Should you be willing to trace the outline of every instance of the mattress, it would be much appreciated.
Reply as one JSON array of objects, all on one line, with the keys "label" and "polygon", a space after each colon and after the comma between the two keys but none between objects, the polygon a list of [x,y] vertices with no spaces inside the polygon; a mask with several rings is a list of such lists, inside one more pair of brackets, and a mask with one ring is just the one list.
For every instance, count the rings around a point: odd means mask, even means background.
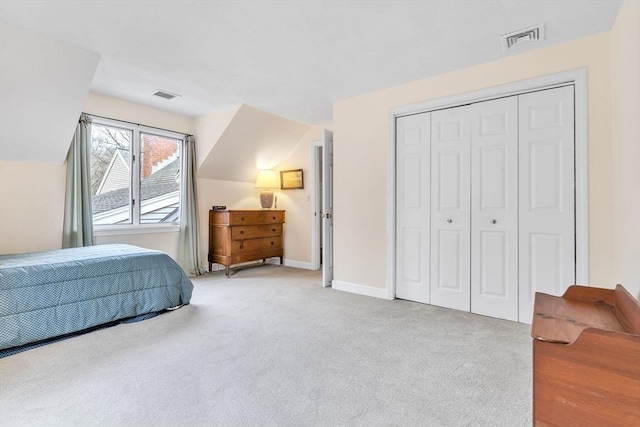
[{"label": "mattress", "polygon": [[79,331],[118,320],[161,311],[189,303],[193,289],[193,285],[180,266],[164,252],[127,245],[116,244],[85,247],[15,255],[0,255],[0,350],[23,345]]}]

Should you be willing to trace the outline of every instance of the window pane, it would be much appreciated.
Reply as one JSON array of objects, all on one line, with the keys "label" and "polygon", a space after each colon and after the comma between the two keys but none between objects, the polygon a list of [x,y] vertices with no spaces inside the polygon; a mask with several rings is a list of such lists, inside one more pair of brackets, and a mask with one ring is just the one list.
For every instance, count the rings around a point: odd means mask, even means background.
[{"label": "window pane", "polygon": [[180,189],[180,152],[181,140],[149,134],[141,133],[141,171],[140,192],[141,196],[140,219],[140,224],[172,222],[179,221]]},{"label": "window pane", "polygon": [[115,224],[131,224],[131,163],[132,131],[100,125],[92,125],[91,155],[92,216],[94,225]]}]

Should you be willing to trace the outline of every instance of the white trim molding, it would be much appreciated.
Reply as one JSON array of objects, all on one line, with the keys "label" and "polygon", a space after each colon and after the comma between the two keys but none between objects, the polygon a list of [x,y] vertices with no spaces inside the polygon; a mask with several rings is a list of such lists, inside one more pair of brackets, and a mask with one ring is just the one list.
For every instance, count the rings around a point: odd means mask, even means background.
[{"label": "white trim molding", "polygon": [[129,224],[123,225],[98,225],[94,226],[93,235],[97,237],[124,235],[139,235],[146,234],[169,233],[179,233],[179,224],[154,224],[133,226]]},{"label": "white trim molding", "polygon": [[387,199],[387,285],[384,299],[395,299],[396,252],[396,121],[398,117],[458,106],[503,97],[516,95],[566,85],[574,85],[575,133],[575,201],[576,257],[576,283],[589,283],[589,243],[588,156],[587,69],[585,67],[572,70],[451,96],[391,109],[389,113]]},{"label": "white trim molding", "polygon": [[312,270],[318,270],[318,268],[314,268],[313,264],[310,262],[305,262],[294,260],[286,259],[285,257],[284,262],[284,266],[303,269]]},{"label": "white trim molding", "polygon": [[356,284],[336,280],[332,280],[332,289],[357,294],[366,296],[389,300],[394,298],[388,298],[388,294],[387,289],[382,288],[378,288]]}]

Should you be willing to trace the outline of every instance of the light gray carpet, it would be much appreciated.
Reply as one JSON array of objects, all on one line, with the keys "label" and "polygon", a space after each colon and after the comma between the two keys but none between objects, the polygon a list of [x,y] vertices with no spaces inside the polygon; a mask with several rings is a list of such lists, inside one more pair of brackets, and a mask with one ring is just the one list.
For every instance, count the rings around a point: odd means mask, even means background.
[{"label": "light gray carpet", "polygon": [[0,424],[4,426],[46,425],[69,426],[167,426],[171,425],[254,426],[531,426],[531,342],[529,326],[401,300],[387,301],[322,288],[320,273],[284,267],[267,266],[242,270],[227,280],[220,272],[194,279],[195,288],[191,305],[139,323],[118,325],[5,358],[0,360]]}]

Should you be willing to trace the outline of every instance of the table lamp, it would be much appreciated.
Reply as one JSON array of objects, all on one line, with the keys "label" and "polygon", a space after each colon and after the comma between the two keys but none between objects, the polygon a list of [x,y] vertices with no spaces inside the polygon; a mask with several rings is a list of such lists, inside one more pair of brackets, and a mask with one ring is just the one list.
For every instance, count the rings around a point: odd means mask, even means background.
[{"label": "table lamp", "polygon": [[262,208],[269,209],[273,206],[274,194],[273,190],[278,189],[278,178],[277,173],[273,170],[259,170],[256,182],[255,188],[262,190],[260,194],[260,200]]}]

